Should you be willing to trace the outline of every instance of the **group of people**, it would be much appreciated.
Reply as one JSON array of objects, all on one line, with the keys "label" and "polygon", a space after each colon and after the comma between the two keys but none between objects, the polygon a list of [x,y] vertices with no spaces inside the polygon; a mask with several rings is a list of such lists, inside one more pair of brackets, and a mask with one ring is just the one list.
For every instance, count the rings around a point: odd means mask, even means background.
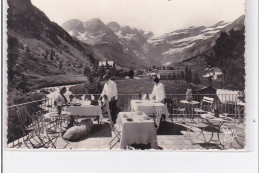
[{"label": "group of people", "polygon": [[[109,110],[110,112],[113,123],[116,123],[117,115],[117,106],[118,94],[117,85],[112,79],[111,81],[111,77],[109,74],[105,74],[103,78],[105,83],[104,84],[103,90],[99,98],[102,104],[102,108],[104,108],[104,110]],[[154,76],[153,79],[154,86],[151,95],[152,98],[160,102],[164,102],[166,96],[164,86],[160,81],[160,79],[156,76]],[[70,103],[67,99],[64,94],[66,93],[66,88],[64,87],[60,89],[60,93],[58,97],[56,98],[54,104],[57,106],[59,114],[61,111],[61,106],[63,105],[67,105]],[[72,117],[70,119],[69,127],[73,126],[74,121]]]}]

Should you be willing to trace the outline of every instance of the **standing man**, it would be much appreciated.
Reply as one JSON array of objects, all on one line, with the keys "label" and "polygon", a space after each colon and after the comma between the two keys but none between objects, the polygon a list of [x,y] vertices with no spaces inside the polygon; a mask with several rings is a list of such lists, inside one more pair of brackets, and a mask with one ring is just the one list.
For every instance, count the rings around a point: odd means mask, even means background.
[{"label": "standing man", "polygon": [[110,79],[110,75],[107,74],[103,77],[105,82],[103,90],[100,97],[100,99],[101,101],[105,94],[107,97],[107,99],[109,103],[109,107],[111,115],[112,120],[114,124],[116,123],[117,115],[117,103],[118,95],[117,86],[115,82]]},{"label": "standing man", "polygon": [[160,81],[158,77],[156,77],[153,79],[154,85],[153,90],[151,95],[153,99],[155,97],[156,100],[162,103],[163,103],[166,97],[164,86],[161,82],[158,81]]}]

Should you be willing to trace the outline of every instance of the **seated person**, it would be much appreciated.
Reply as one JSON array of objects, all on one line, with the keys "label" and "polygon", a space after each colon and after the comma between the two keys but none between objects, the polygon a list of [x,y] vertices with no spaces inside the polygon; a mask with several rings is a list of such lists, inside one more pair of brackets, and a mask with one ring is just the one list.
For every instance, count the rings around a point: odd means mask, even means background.
[{"label": "seated person", "polygon": [[61,112],[62,106],[67,104],[69,103],[67,99],[64,95],[66,92],[67,91],[65,87],[61,87],[63,88],[60,88],[60,92],[56,99],[55,98],[54,105],[57,106],[58,111],[59,115]]},{"label": "seated person", "polygon": [[[67,90],[65,89],[67,88],[64,87],[60,88],[60,93],[56,99],[55,98],[54,105],[57,106],[58,114],[61,114],[62,108],[62,106],[69,104],[69,102],[65,96],[64,94],[65,94]],[[68,119],[69,123],[67,128],[69,128],[73,126],[75,120],[74,119],[72,116],[68,116]]]}]

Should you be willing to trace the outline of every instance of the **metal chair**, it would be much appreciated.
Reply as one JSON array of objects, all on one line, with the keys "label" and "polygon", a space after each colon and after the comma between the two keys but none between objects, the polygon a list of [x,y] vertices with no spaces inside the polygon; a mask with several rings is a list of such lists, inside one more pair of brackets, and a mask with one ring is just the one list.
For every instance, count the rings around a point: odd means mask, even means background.
[{"label": "metal chair", "polygon": [[196,138],[202,140],[198,137],[202,135],[205,143],[206,141],[206,139],[204,134],[204,130],[207,126],[207,125],[203,123],[187,122],[185,124],[187,127],[187,131],[185,135],[184,133],[184,138],[190,137],[189,138],[189,139],[193,145],[197,143],[192,140],[192,136],[191,133],[195,133],[195,134],[199,133],[196,137]]},{"label": "metal chair", "polygon": [[201,99],[200,107],[198,108],[194,108],[194,112],[196,113],[197,118],[199,118],[199,114],[201,114],[209,112],[213,109],[214,98],[204,96],[202,100]]},{"label": "metal chair", "polygon": [[[185,105],[183,104],[178,104],[178,100],[177,99],[173,99],[173,112],[176,116],[176,120],[177,122],[181,122],[184,121],[185,123],[185,118],[186,114],[185,111],[186,113]],[[181,117],[179,116],[182,116],[182,120],[180,121],[177,120]]]},{"label": "metal chair", "polygon": [[161,123],[162,112],[162,108],[160,107],[159,106],[156,110],[155,125],[155,130],[158,131]]},{"label": "metal chair", "polygon": [[[109,122],[111,130],[114,134],[115,135],[109,143],[110,147],[110,151],[119,141],[120,143],[121,136],[121,132],[113,123],[111,115],[110,110],[107,111],[108,113]],[[117,139],[115,143],[111,146],[112,142],[116,139]]]},{"label": "metal chair", "polygon": [[[36,112],[32,113],[29,112],[27,106],[22,106],[18,108],[17,112],[17,116],[20,128],[22,132],[24,145],[29,149],[34,148],[32,149],[43,148],[50,148],[48,147],[56,148],[55,144],[57,140],[61,133],[57,131],[51,130],[45,125],[50,122],[45,121],[41,111]],[[56,124],[51,124],[52,127],[55,127]]]},{"label": "metal chair", "polygon": [[237,141],[236,136],[237,138],[236,132],[234,128],[227,127],[223,128],[224,137],[223,142],[223,144],[224,144],[228,141],[232,142],[230,144],[230,149],[232,147],[233,141],[235,138]]}]

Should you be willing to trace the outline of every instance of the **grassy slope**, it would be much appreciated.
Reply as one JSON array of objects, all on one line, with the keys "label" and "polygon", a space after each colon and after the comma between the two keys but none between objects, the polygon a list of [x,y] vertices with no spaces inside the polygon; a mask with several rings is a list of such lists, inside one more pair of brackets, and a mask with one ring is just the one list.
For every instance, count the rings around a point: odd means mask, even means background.
[{"label": "grassy slope", "polygon": [[[118,93],[121,94],[139,94],[140,90],[143,94],[147,93],[151,93],[154,85],[151,79],[149,78],[143,78],[141,79],[131,79],[121,80],[115,81],[118,87]],[[181,80],[177,85],[176,81],[170,80],[161,80],[165,87],[166,94],[177,94],[186,93],[187,88],[187,84],[185,81]]]}]

